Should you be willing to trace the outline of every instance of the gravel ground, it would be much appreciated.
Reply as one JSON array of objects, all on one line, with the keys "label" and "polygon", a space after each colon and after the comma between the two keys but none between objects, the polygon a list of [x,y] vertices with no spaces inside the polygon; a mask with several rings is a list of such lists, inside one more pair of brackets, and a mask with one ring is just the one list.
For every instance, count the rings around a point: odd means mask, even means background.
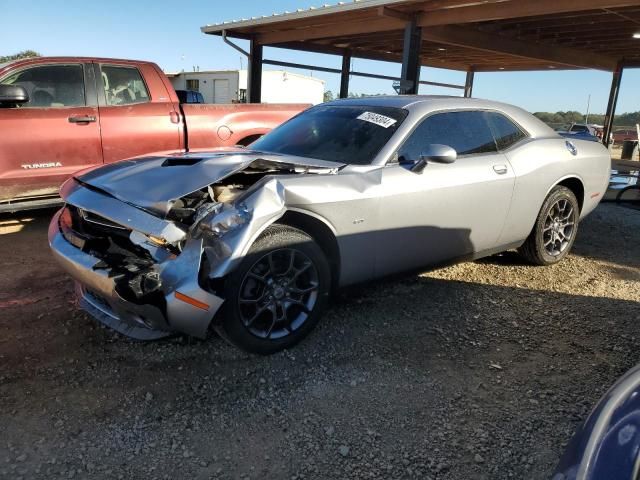
[{"label": "gravel ground", "polygon": [[543,479],[548,477],[573,431],[600,396],[623,372],[638,362],[640,328],[640,212],[604,204],[582,224],[573,255],[554,268],[527,267],[512,253],[423,274],[373,283],[346,291],[336,300],[316,331],[295,349],[267,358],[244,354],[215,337],[203,342],[180,337],[153,343],[134,343],[97,325],[74,307],[71,283],[55,265],[46,245],[47,211],[29,219],[0,218],[0,250],[4,255],[0,280],[0,478],[17,479],[90,478],[94,479],[178,478],[201,479],[256,478],[314,479],[319,478]]}]

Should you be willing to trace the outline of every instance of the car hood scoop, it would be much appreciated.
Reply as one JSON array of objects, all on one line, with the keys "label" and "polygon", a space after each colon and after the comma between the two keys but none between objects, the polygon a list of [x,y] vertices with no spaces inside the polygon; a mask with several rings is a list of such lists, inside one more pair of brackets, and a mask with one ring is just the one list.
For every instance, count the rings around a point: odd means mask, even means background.
[{"label": "car hood scoop", "polygon": [[76,177],[80,182],[129,204],[137,206],[165,219],[175,200],[220,181],[233,174],[244,170],[259,171],[276,174],[287,173],[305,174],[303,173],[328,174],[337,172],[344,164],[300,157],[250,151],[239,149],[228,151],[209,153],[191,153],[166,156],[158,156],[125,160],[111,164],[82,173]]}]

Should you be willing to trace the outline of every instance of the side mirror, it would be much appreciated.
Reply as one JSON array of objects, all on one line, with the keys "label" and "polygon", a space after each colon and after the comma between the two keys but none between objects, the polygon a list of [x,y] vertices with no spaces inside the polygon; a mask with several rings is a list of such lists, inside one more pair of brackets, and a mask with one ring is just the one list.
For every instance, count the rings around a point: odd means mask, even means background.
[{"label": "side mirror", "polygon": [[30,100],[27,92],[24,87],[20,86],[12,85],[0,85],[0,106],[11,106],[26,103]]},{"label": "side mirror", "polygon": [[416,173],[422,173],[428,162],[432,162],[448,164],[454,163],[457,157],[457,152],[452,148],[446,145],[438,144],[432,144],[427,146],[425,150],[422,153],[419,160],[414,164],[411,170]]}]

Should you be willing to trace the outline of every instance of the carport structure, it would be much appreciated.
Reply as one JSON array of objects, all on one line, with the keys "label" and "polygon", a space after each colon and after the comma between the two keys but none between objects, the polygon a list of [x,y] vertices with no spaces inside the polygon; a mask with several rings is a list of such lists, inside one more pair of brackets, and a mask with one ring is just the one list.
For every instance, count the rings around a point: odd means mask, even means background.
[{"label": "carport structure", "polygon": [[[400,94],[416,94],[421,83],[464,90],[464,96],[471,96],[475,72],[577,69],[595,69],[613,72],[606,115],[604,139],[608,139],[612,128],[620,85],[624,68],[640,67],[640,0],[357,0],[352,2],[205,26],[200,29],[207,34],[221,35],[225,41],[249,56],[248,96],[249,102],[259,102],[261,97],[261,73],[264,64],[332,72],[341,75],[340,98],[348,96],[350,75],[395,80]],[[337,55],[342,57],[342,68],[328,68],[262,58],[265,46]],[[401,63],[400,77],[393,77],[350,70],[352,57]],[[421,65],[467,72],[465,85],[454,85],[420,80]],[[250,51],[246,53],[228,38],[250,40]]]}]

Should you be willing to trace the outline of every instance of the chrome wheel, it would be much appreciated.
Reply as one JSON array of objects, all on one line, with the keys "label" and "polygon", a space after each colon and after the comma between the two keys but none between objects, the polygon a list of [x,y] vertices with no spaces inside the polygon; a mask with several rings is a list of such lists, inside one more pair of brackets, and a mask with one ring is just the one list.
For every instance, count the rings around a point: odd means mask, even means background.
[{"label": "chrome wheel", "polygon": [[242,280],[237,301],[241,321],[251,334],[263,339],[275,339],[284,337],[299,329],[307,320],[318,300],[319,284],[318,270],[306,254],[297,249],[283,248],[268,253],[258,259],[245,274]]},{"label": "chrome wheel", "polygon": [[543,235],[544,248],[548,254],[555,257],[562,254],[570,244],[574,234],[576,221],[575,216],[575,211],[570,201],[566,199],[560,199],[552,205],[548,211],[544,222]]}]

